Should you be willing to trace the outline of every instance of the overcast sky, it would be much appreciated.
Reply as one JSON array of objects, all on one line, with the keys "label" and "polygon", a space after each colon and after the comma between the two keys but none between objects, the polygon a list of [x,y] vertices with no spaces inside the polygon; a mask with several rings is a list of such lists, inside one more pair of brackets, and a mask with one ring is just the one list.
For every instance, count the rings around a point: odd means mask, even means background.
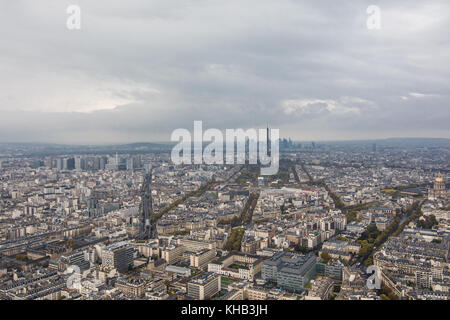
[{"label": "overcast sky", "polygon": [[[169,141],[172,130],[179,128],[193,129],[193,120],[203,120],[204,128],[256,128],[268,125],[280,129],[280,136],[300,140],[331,140],[397,137],[450,137],[449,87],[450,65],[450,0],[419,1],[399,0],[344,1],[254,0],[12,0],[0,3],[0,142],[47,142],[87,144],[156,141]],[[66,8],[73,3],[81,7],[81,30],[68,30]],[[366,25],[368,5],[379,5],[381,12],[381,30],[369,30]]]}]

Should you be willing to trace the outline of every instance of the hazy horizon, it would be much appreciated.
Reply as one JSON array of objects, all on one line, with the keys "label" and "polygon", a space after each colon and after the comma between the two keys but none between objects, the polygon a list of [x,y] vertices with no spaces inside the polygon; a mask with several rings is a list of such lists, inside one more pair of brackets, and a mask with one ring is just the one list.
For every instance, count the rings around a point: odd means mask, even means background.
[{"label": "hazy horizon", "polygon": [[[145,144],[175,144],[179,141],[171,141],[138,141],[123,143],[118,142],[106,143],[93,144],[87,143],[80,143],[76,144],[64,143],[40,142],[25,141],[7,142],[0,142],[0,145],[5,144],[23,144],[50,145],[73,146],[105,146],[122,145]],[[388,137],[390,138],[372,139],[356,139],[334,140],[301,140],[291,139],[293,143],[309,143],[313,142],[318,143],[330,143],[353,142],[371,142],[380,141],[378,142],[397,140],[405,140],[409,141],[414,140],[445,140],[450,142],[450,138],[430,137]],[[291,137],[280,137],[280,139],[288,139]],[[208,141],[204,141],[205,144],[211,143]],[[196,140],[192,140],[192,144],[193,142]]]}]

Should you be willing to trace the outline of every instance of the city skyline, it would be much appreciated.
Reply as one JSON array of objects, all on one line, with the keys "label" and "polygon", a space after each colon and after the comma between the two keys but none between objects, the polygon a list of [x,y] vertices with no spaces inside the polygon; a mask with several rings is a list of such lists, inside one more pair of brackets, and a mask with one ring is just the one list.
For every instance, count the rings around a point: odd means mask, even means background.
[{"label": "city skyline", "polygon": [[[320,144],[355,143],[363,143],[390,142],[399,141],[400,146],[404,142],[412,141],[417,143],[426,141],[435,142],[450,142],[450,138],[434,137],[396,137],[364,139],[318,140],[319,139],[305,140],[291,139],[292,138],[287,136],[285,137],[280,137],[279,140],[290,139],[292,143],[301,144],[320,143]],[[176,144],[177,142],[168,140],[164,141],[158,141],[143,141],[117,142],[93,143],[64,143],[32,141],[1,141],[0,145],[41,145],[72,146],[87,146],[96,147],[121,146],[145,144],[166,145],[170,146]],[[211,142],[203,141],[203,145],[207,145]],[[193,144],[196,140],[192,140]]]}]

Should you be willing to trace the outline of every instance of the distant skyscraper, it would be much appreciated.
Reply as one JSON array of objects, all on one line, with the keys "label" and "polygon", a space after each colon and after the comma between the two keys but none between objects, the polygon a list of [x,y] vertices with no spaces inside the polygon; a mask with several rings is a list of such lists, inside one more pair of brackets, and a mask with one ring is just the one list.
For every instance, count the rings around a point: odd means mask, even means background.
[{"label": "distant skyscraper", "polygon": [[134,164],[135,163],[134,158],[128,158],[126,161],[126,169],[131,171],[134,170],[135,167]]},{"label": "distant skyscraper", "polygon": [[53,164],[53,160],[52,162],[53,159],[50,157],[46,157],[45,160],[45,166],[48,168],[52,168]]},{"label": "distant skyscraper", "polygon": [[78,170],[84,170],[86,167],[85,162],[86,162],[84,158],[78,157],[76,157],[75,160],[75,169]]},{"label": "distant skyscraper", "polygon": [[61,158],[57,158],[56,161],[56,169],[61,170],[63,170],[63,159]]},{"label": "distant skyscraper", "polygon": [[71,170],[75,169],[75,159],[73,158],[66,158],[68,159],[64,159],[63,166],[65,171],[66,170]]},{"label": "distant skyscraper", "polygon": [[154,238],[156,230],[153,222],[152,221],[153,210],[152,203],[151,185],[152,183],[152,170],[150,169],[145,175],[143,183],[141,189],[141,202],[139,210],[140,210],[140,232],[139,237],[145,239]]},{"label": "distant skyscraper", "polygon": [[140,155],[139,155],[135,158],[135,162],[134,164],[135,168],[142,168],[142,160]]},{"label": "distant skyscraper", "polygon": [[106,163],[105,169],[110,170],[119,170],[119,166],[120,160],[117,153],[116,153],[115,157],[109,159],[107,165]]},{"label": "distant skyscraper", "polygon": [[100,170],[104,170],[106,166],[107,162],[107,158],[105,157],[101,157],[99,160],[99,168]]},{"label": "distant skyscraper", "polygon": [[99,205],[98,200],[98,199],[94,197],[87,200],[87,202],[88,214],[90,218],[96,217],[101,213],[101,209]]}]

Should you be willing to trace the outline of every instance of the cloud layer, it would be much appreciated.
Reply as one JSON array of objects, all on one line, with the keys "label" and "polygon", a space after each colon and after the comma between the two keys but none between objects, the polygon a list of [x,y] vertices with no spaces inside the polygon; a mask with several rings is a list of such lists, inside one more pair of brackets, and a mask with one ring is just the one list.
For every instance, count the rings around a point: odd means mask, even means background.
[{"label": "cloud layer", "polygon": [[117,0],[76,1],[81,9],[81,30],[70,31],[66,28],[67,8],[73,1],[17,0],[0,3],[0,40],[2,51],[0,58],[0,141],[31,141],[88,144],[145,141],[168,141],[172,130],[180,127],[191,129],[195,120],[203,120],[205,128],[263,127],[267,124],[280,129],[280,135],[300,140],[353,139],[417,136],[450,138],[449,85],[450,67],[449,4],[447,0],[428,1],[377,1],[381,11],[381,30],[370,30],[366,28],[367,8],[374,1],[359,1],[345,4],[341,1],[247,0],[178,0],[132,0],[125,2]]}]

